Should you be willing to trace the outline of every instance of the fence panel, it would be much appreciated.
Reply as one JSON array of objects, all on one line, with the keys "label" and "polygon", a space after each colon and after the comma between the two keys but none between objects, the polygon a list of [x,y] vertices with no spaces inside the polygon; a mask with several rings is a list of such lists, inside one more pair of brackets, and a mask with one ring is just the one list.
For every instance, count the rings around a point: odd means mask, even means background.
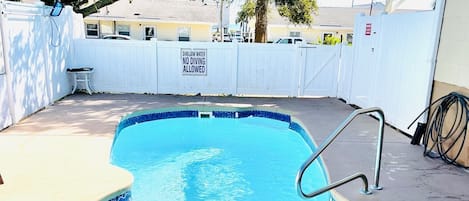
[{"label": "fence panel", "polygon": [[300,61],[299,50],[297,46],[290,45],[268,44],[239,44],[238,65],[238,82],[237,80],[238,87],[237,94],[242,95],[269,95],[292,96],[298,96],[298,75]]},{"label": "fence panel", "polygon": [[305,63],[300,67],[303,67],[300,74],[300,96],[320,96],[337,97],[337,79],[339,67],[340,45],[334,46],[324,46],[309,46],[301,47],[302,53]]},{"label": "fence panel", "polygon": [[0,130],[12,124],[12,119],[10,113],[10,103],[8,99],[6,76],[4,75],[0,75]]},{"label": "fence panel", "polygon": [[70,7],[66,7],[58,17],[43,16],[50,11],[50,7],[39,4],[31,4],[12,2],[3,2],[5,15],[2,20],[5,36],[6,43],[9,43],[7,52],[5,52],[5,57],[9,57],[8,68],[9,73],[7,81],[11,91],[7,90],[8,95],[12,101],[10,109],[12,116],[13,123],[25,117],[50,104],[54,101],[68,94],[70,86],[68,80],[64,79],[66,58],[70,49],[70,45],[74,36],[73,23],[75,16]]},{"label": "fence panel", "polygon": [[[4,56],[3,37],[0,41],[0,130],[1,130],[12,124],[12,119],[10,111],[10,108],[9,93],[7,92],[8,88],[7,78],[5,64]],[[4,23],[6,21],[2,19],[0,23]],[[0,34],[4,35],[1,31]],[[0,24],[0,27],[2,27],[2,24]]]},{"label": "fence panel", "polygon": [[[236,78],[237,56],[237,45],[234,43],[217,43],[195,42],[158,42],[158,93],[186,94],[193,94],[197,93],[210,94],[236,94]],[[197,73],[183,72],[183,66],[182,51],[188,52],[206,52],[206,57],[200,56],[201,59],[205,58],[205,73]],[[195,65],[193,61],[198,56],[186,56],[187,61]]]},{"label": "fence panel", "polygon": [[74,60],[70,67],[93,67],[95,70],[92,79],[92,86],[96,91],[122,93],[158,93],[157,88],[158,80],[156,64],[156,42],[152,41],[133,41],[112,40],[90,39],[75,40],[75,49]]},{"label": "fence panel", "polygon": [[[354,37],[354,54],[352,76],[351,92],[350,97],[350,102],[364,108],[375,106],[373,101],[375,96],[373,93],[375,90],[378,78],[384,76],[377,74],[378,49],[382,47],[380,43],[381,25],[381,16],[361,16],[355,18]],[[366,25],[370,27],[370,31],[368,33]]]},{"label": "fence panel", "polygon": [[352,46],[342,46],[341,49],[338,79],[338,82],[337,97],[343,99],[347,102],[351,101],[350,100],[351,86],[352,79],[353,55],[354,55]]},{"label": "fence panel", "polygon": [[76,26],[84,24],[82,16],[74,13],[70,7],[66,7],[58,17],[49,17],[46,23],[46,30],[48,34],[47,38],[48,42],[47,42],[45,55],[48,66],[47,70],[46,79],[50,80],[48,87],[47,85],[50,98],[50,103],[51,103],[69,94],[71,86],[70,81],[66,75],[67,64],[70,58],[70,54],[73,47],[73,40],[79,38],[84,38],[84,26]]},{"label": "fence panel", "polygon": [[[374,106],[381,107],[386,114],[387,122],[407,133],[414,134],[415,125],[407,130],[408,125],[428,104],[430,96],[433,71],[433,62],[439,19],[439,9],[443,9],[440,5],[436,10],[422,12],[393,14],[369,17],[365,16],[358,16],[355,21],[356,25],[354,35],[354,58],[350,102],[361,107],[370,107]],[[367,34],[367,27],[371,23],[371,34]]]},{"label": "fence panel", "polygon": [[[46,26],[48,25],[46,20],[40,17],[17,14],[13,14],[8,15],[8,20],[6,25],[9,35],[8,40],[11,45],[9,53],[10,61],[10,67],[12,82],[12,86],[14,105],[14,112],[16,117],[23,117],[36,111],[48,104],[49,97],[47,87],[49,80],[46,79],[46,69],[47,63],[46,56],[48,40]],[[25,8],[16,4],[7,6],[10,9],[22,9],[26,12],[37,14],[42,13],[40,8]]]},{"label": "fence panel", "polygon": [[[434,66],[432,64],[434,47],[436,40],[435,18],[434,17],[437,13],[433,11],[407,14],[398,14],[391,16],[382,15],[382,47],[387,47],[380,49],[380,58],[378,64],[377,74],[380,75],[380,79],[375,86],[379,86],[374,93],[376,97],[374,100],[375,104],[383,108],[387,113],[388,123],[395,125],[400,129],[408,133],[413,134],[416,125],[410,129],[406,128],[418,114],[426,108],[430,99],[431,89],[431,84],[433,81],[433,70]],[[401,31],[395,34],[395,30]],[[405,21],[409,23],[401,23]]]}]

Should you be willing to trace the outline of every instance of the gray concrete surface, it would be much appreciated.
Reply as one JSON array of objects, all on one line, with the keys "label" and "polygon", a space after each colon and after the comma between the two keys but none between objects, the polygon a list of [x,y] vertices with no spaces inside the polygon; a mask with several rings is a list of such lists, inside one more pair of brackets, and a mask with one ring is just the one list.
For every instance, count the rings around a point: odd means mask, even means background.
[{"label": "gray concrete surface", "polygon": [[[91,96],[82,94],[76,94],[64,98],[53,105],[27,118],[15,125],[2,131],[0,135],[82,135],[92,137],[106,137],[111,141],[114,134],[114,130],[121,117],[136,110],[183,105],[215,105],[238,104],[279,108],[286,110],[302,121],[318,144],[319,144],[355,109],[337,99],[329,98],[314,99],[306,98],[263,98],[229,97],[182,96],[168,95],[109,94],[95,94]],[[362,195],[359,191],[361,184],[358,180],[337,188],[338,192],[350,200],[403,201],[444,201],[469,200],[469,174],[466,170],[446,164],[439,160],[422,157],[423,147],[410,145],[410,139],[386,125],[385,131],[381,178],[380,185],[385,188],[380,191],[373,191],[373,195]],[[323,158],[328,168],[331,180],[335,181],[356,172],[364,172],[372,184],[375,155],[378,121],[368,116],[363,116],[356,119],[350,127],[344,130],[343,134],[323,153]],[[56,128],[61,127],[60,133]],[[65,127],[67,132],[62,132]]]}]

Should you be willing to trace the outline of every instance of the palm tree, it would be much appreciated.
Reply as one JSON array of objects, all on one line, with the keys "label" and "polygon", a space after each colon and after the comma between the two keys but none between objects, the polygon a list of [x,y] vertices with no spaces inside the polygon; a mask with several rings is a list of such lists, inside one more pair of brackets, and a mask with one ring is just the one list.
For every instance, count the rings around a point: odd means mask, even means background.
[{"label": "palm tree", "polygon": [[[316,0],[274,0],[275,3],[280,16],[285,17],[293,24],[305,24],[310,25],[313,21],[312,15],[317,13],[318,8],[317,5]],[[237,22],[244,22],[249,20],[254,16],[256,17],[255,28],[255,42],[261,43],[265,43],[267,40],[267,28],[268,22],[267,18],[268,8],[271,1],[269,0],[256,0],[255,5],[255,10],[253,10],[253,0],[247,0],[241,10],[238,14]]]},{"label": "palm tree", "polygon": [[255,42],[258,43],[265,43],[267,40],[267,20],[267,15],[269,0],[257,0],[256,5],[256,10],[255,35]]}]

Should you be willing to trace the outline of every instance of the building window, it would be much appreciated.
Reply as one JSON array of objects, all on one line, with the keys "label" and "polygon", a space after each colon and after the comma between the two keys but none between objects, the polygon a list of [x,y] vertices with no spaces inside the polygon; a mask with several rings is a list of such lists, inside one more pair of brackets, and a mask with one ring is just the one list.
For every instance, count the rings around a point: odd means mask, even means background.
[{"label": "building window", "polygon": [[301,33],[297,31],[293,31],[289,33],[289,36],[292,37],[300,37],[301,35]]},{"label": "building window", "polygon": [[181,27],[179,28],[178,29],[178,40],[181,41],[190,41],[190,28],[188,27]]},{"label": "building window", "polygon": [[348,33],[347,32],[346,37],[347,44],[351,45],[353,41],[353,33]]},{"label": "building window", "polygon": [[86,37],[89,38],[99,38],[99,28],[98,24],[89,23],[89,25],[87,22],[86,27]]},{"label": "building window", "polygon": [[323,33],[322,41],[324,45],[325,43],[326,45],[326,38],[334,36],[333,35],[333,33],[327,32],[325,33]]},{"label": "building window", "polygon": [[151,40],[151,38],[156,38],[156,31],[155,27],[151,26],[146,26],[148,27],[144,27],[144,40]]},{"label": "building window", "polygon": [[130,36],[130,26],[128,25],[117,25],[116,29],[117,28],[116,32],[117,30],[117,34],[122,35]]}]

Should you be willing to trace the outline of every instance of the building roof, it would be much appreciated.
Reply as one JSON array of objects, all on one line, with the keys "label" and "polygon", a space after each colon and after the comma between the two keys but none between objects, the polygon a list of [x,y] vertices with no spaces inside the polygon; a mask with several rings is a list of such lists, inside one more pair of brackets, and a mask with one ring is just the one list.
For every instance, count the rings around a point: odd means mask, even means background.
[{"label": "building roof", "polygon": [[[318,26],[341,27],[346,27],[353,28],[354,24],[354,20],[356,15],[361,13],[369,15],[370,9],[368,8],[363,8],[341,7],[319,7],[318,11],[318,15],[313,15],[313,22],[312,26]],[[288,21],[288,19],[280,16],[276,10],[269,13],[269,24],[274,25],[292,25],[292,23]],[[381,10],[375,9],[372,14],[374,15],[383,11]]]},{"label": "building roof", "polygon": [[[203,24],[218,24],[219,20],[219,8],[215,0],[120,0],[110,5],[102,8],[98,12],[87,17],[89,19],[105,19],[133,21],[153,21],[176,22],[205,23]],[[318,11],[318,15],[313,16],[314,20],[312,26],[321,27],[332,27],[353,28],[355,16],[361,13],[369,15],[370,11],[370,4],[358,5],[352,7],[320,7]],[[272,4],[272,8],[269,14],[268,21],[269,25],[279,26],[292,25],[286,18],[280,16]],[[384,10],[384,5],[380,3],[374,3],[372,15],[381,14]],[[230,15],[236,15],[237,12],[234,12]]]},{"label": "building roof", "polygon": [[[312,26],[321,27],[333,27],[354,28],[354,23],[355,17],[359,14],[370,15],[370,4],[365,4],[361,5],[356,5],[353,7],[318,7],[318,15],[313,15],[313,22]],[[269,13],[269,25],[294,25],[287,19],[280,16],[276,10],[274,10]],[[381,3],[373,3],[373,9],[371,9],[371,15],[378,15],[384,13],[384,5]],[[412,12],[416,12],[416,10],[396,10],[395,13]]]},{"label": "building roof", "polygon": [[102,8],[98,12],[87,17],[88,18],[97,18],[104,19],[102,18],[117,19],[133,20],[144,21],[159,21],[182,22],[217,23],[219,19],[219,8],[215,3],[206,1],[210,3],[204,3],[198,0],[120,0],[110,5]]}]

